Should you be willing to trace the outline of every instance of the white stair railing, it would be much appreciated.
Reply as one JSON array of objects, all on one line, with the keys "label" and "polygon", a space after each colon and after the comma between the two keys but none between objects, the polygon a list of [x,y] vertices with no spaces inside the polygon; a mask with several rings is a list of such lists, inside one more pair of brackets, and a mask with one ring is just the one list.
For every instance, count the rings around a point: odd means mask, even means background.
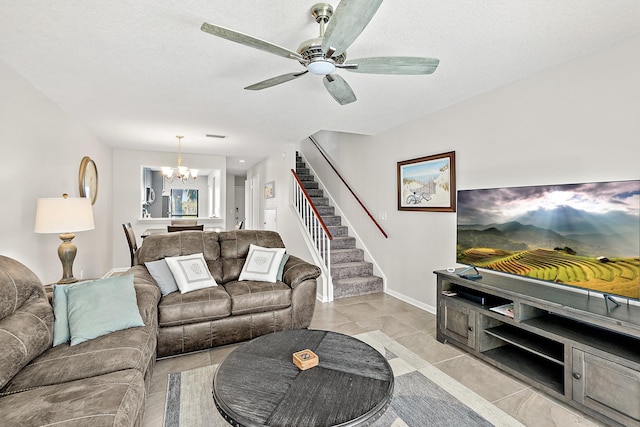
[{"label": "white stair railing", "polygon": [[332,294],[331,265],[330,258],[331,254],[330,249],[330,244],[332,236],[313,203],[296,172],[292,168],[293,180],[293,206],[306,230],[309,237],[316,251],[316,255],[319,257],[323,264],[322,268],[327,278],[328,291]]}]

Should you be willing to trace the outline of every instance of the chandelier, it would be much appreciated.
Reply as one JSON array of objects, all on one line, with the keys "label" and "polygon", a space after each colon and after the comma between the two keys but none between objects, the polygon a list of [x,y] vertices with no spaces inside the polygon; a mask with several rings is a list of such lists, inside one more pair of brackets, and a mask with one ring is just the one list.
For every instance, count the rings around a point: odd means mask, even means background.
[{"label": "chandelier", "polygon": [[199,169],[190,169],[187,167],[182,165],[181,148],[181,143],[183,136],[176,136],[178,139],[178,159],[176,168],[168,167],[162,167],[162,171],[163,175],[167,182],[171,183],[176,179],[184,183],[191,182],[195,182],[198,175]]}]

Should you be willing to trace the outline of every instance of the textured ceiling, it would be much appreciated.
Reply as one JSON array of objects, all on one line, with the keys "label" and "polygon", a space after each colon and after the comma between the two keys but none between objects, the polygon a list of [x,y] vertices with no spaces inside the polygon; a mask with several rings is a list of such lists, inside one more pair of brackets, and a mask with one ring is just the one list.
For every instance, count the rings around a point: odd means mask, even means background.
[{"label": "textured ceiling", "polygon": [[[243,0],[127,0],[47,0],[0,0],[0,58],[76,119],[80,120],[108,146],[144,150],[177,151],[175,135],[184,134],[183,152],[228,155],[228,171],[236,174],[256,163],[281,142],[296,142],[321,129],[366,134],[375,134],[541,70],[606,47],[640,32],[640,0],[490,0],[473,2],[458,0],[397,0],[384,2],[366,29],[347,51],[349,58],[392,55],[427,56],[441,59],[436,73],[426,76],[380,76],[337,71],[351,86],[359,100],[340,107],[325,90],[320,77],[309,74],[293,81],[260,91],[245,91],[244,87],[277,75],[304,70],[299,63],[209,35],[199,30],[205,21],[237,30],[296,51],[301,42],[318,36],[318,26],[309,13],[314,0],[247,1]],[[206,133],[227,135],[225,139],[205,138]]]}]

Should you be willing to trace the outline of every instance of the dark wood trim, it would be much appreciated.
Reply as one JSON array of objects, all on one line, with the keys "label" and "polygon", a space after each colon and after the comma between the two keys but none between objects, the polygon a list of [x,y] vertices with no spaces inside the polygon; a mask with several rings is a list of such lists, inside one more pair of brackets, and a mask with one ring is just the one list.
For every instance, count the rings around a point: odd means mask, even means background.
[{"label": "dark wood trim", "polygon": [[320,153],[339,178],[364,210],[371,220],[378,228],[385,238],[389,238],[387,234],[366,207],[360,199],[341,175],[334,166],[327,156],[323,150],[312,136],[309,136],[309,138],[319,151]]}]

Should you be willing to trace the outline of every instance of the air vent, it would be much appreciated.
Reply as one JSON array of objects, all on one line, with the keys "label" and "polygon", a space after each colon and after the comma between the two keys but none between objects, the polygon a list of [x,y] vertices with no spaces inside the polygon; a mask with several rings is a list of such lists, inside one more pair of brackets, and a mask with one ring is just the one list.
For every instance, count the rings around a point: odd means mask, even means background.
[{"label": "air vent", "polygon": [[205,136],[209,138],[215,138],[222,139],[226,138],[226,135],[210,134],[206,134]]}]

